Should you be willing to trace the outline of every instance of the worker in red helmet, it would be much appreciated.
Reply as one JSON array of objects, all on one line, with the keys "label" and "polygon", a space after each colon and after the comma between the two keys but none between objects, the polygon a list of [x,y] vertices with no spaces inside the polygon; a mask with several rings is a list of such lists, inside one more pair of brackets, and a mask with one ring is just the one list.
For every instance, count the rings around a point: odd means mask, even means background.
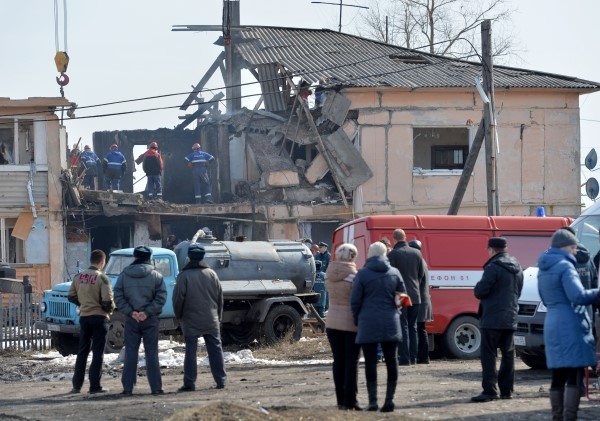
[{"label": "worker in red helmet", "polygon": [[213,204],[214,202],[211,192],[211,186],[208,171],[208,165],[216,159],[210,154],[201,150],[201,146],[199,142],[192,145],[193,152],[185,157],[188,167],[192,168],[194,191],[196,203],[204,203]]},{"label": "worker in red helmet", "polygon": [[142,167],[147,177],[147,183],[144,195],[147,200],[157,200],[162,199],[162,189],[161,176],[163,169],[163,161],[158,149],[158,143],[153,140],[148,146],[148,150],[137,158],[135,159],[136,164],[142,163]]},{"label": "worker in red helmet", "polygon": [[79,157],[79,173],[84,174],[83,181],[83,188],[90,190],[95,190],[95,179],[98,174],[99,170],[101,166],[101,162],[99,158],[91,149],[90,145],[85,145],[84,150]]},{"label": "worker in red helmet", "polygon": [[127,167],[127,163],[125,157],[118,149],[118,145],[112,144],[108,153],[102,162],[107,190],[117,191],[121,191],[120,187],[120,183],[122,176],[126,171]]}]

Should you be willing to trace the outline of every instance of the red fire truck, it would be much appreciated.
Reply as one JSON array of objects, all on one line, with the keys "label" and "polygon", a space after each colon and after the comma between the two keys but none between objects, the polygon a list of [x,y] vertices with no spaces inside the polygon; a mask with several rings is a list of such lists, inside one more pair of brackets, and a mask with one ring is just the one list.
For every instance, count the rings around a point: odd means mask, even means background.
[{"label": "red fire truck", "polygon": [[487,243],[489,238],[499,236],[506,237],[508,244],[508,252],[519,260],[523,268],[534,266],[540,253],[550,246],[550,237],[555,230],[572,222],[571,218],[554,217],[484,216],[408,215],[381,215],[363,217],[340,226],[333,234],[332,251],[343,243],[353,243],[358,249],[357,268],[363,267],[369,245],[386,237],[394,244],[392,233],[397,228],[402,228],[407,233],[407,241],[417,239],[422,242],[422,253],[429,269],[429,280],[434,320],[427,325],[428,333],[434,337],[430,342],[430,349],[433,345],[447,356],[458,358],[478,358],[482,339],[477,315],[479,302],[473,295],[473,287],[480,279],[483,272],[482,266],[488,260]]}]

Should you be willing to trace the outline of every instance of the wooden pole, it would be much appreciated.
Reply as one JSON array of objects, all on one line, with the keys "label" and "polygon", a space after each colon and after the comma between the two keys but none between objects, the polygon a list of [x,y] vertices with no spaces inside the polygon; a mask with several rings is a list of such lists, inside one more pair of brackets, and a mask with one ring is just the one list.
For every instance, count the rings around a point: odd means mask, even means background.
[{"label": "wooden pole", "polygon": [[498,178],[496,149],[494,138],[495,126],[494,122],[493,69],[491,35],[491,20],[484,20],[481,26],[482,46],[482,58],[483,88],[489,100],[489,104],[484,104],[484,121],[485,141],[486,163],[486,175],[487,191],[488,213],[489,216],[500,214],[499,198],[497,182]]},{"label": "wooden pole", "polygon": [[[234,57],[233,38],[231,38],[229,44],[225,45],[226,94],[226,111],[229,113],[241,109],[241,72],[239,67],[235,62]],[[239,27],[240,23],[240,2],[238,1],[226,0],[226,6],[224,9],[224,22],[230,21],[231,26]],[[225,15],[229,13],[229,17]]]},{"label": "wooden pole", "polygon": [[483,143],[484,135],[484,122],[482,118],[471,147],[460,178],[453,198],[447,214],[450,215],[457,215],[459,209],[476,163],[476,161]]}]

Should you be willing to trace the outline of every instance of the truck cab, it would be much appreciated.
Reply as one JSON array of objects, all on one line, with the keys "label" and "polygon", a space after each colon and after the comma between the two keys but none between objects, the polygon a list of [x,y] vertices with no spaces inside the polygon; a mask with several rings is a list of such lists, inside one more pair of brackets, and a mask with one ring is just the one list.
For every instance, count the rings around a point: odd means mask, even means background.
[{"label": "truck cab", "polygon": [[[524,272],[524,286],[519,301],[518,325],[514,337],[514,343],[517,354],[525,364],[532,368],[539,369],[545,369],[546,365],[544,341],[543,335],[544,331],[544,322],[547,310],[542,302],[538,291],[537,276],[538,271],[537,267],[533,267]],[[584,211],[571,225],[575,232],[579,242],[589,251],[592,259],[600,249],[599,229],[600,225],[600,201]],[[550,240],[545,247],[550,248]]]},{"label": "truck cab", "polygon": [[[314,257],[308,248],[300,242],[282,240],[276,241],[248,241],[242,242],[218,241],[210,236],[196,240],[206,249],[205,261],[218,275],[222,285],[224,297],[224,308],[221,328],[223,343],[245,344],[257,339],[272,342],[283,339],[289,335],[293,340],[299,340],[302,329],[302,318],[309,313],[307,305],[319,299],[319,294],[312,291],[316,275]],[[43,320],[35,324],[37,328],[50,331],[56,348],[63,356],[78,352],[79,318],[78,308],[66,299],[71,283],[65,282],[54,286],[52,290],[44,291],[42,306]],[[162,248],[152,248],[152,264],[163,276],[167,290],[167,300],[159,317],[161,334],[179,333],[179,324],[175,317],[172,302],[172,295],[179,269],[185,265],[190,241],[184,241],[178,245],[174,251]],[[122,270],[133,262],[133,248],[112,251],[105,272],[114,286]],[[123,346],[124,324],[125,316],[116,309],[112,316],[107,339],[106,351],[117,351]]]}]

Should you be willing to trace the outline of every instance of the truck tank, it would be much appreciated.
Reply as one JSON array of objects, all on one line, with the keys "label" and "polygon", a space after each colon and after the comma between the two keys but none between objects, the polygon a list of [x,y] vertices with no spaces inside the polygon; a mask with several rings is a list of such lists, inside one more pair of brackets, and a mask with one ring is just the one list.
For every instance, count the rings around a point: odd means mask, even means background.
[{"label": "truck tank", "polygon": [[[283,240],[240,242],[230,241],[217,241],[211,238],[202,238],[195,241],[206,249],[204,260],[211,268],[216,271],[223,286],[224,294],[228,296],[235,295],[271,295],[276,291],[289,294],[311,292],[316,274],[315,263],[311,252],[305,245],[299,242]],[[189,247],[190,241],[185,241],[178,244],[174,251],[177,257],[179,268],[183,268],[187,261],[187,251]]]}]

